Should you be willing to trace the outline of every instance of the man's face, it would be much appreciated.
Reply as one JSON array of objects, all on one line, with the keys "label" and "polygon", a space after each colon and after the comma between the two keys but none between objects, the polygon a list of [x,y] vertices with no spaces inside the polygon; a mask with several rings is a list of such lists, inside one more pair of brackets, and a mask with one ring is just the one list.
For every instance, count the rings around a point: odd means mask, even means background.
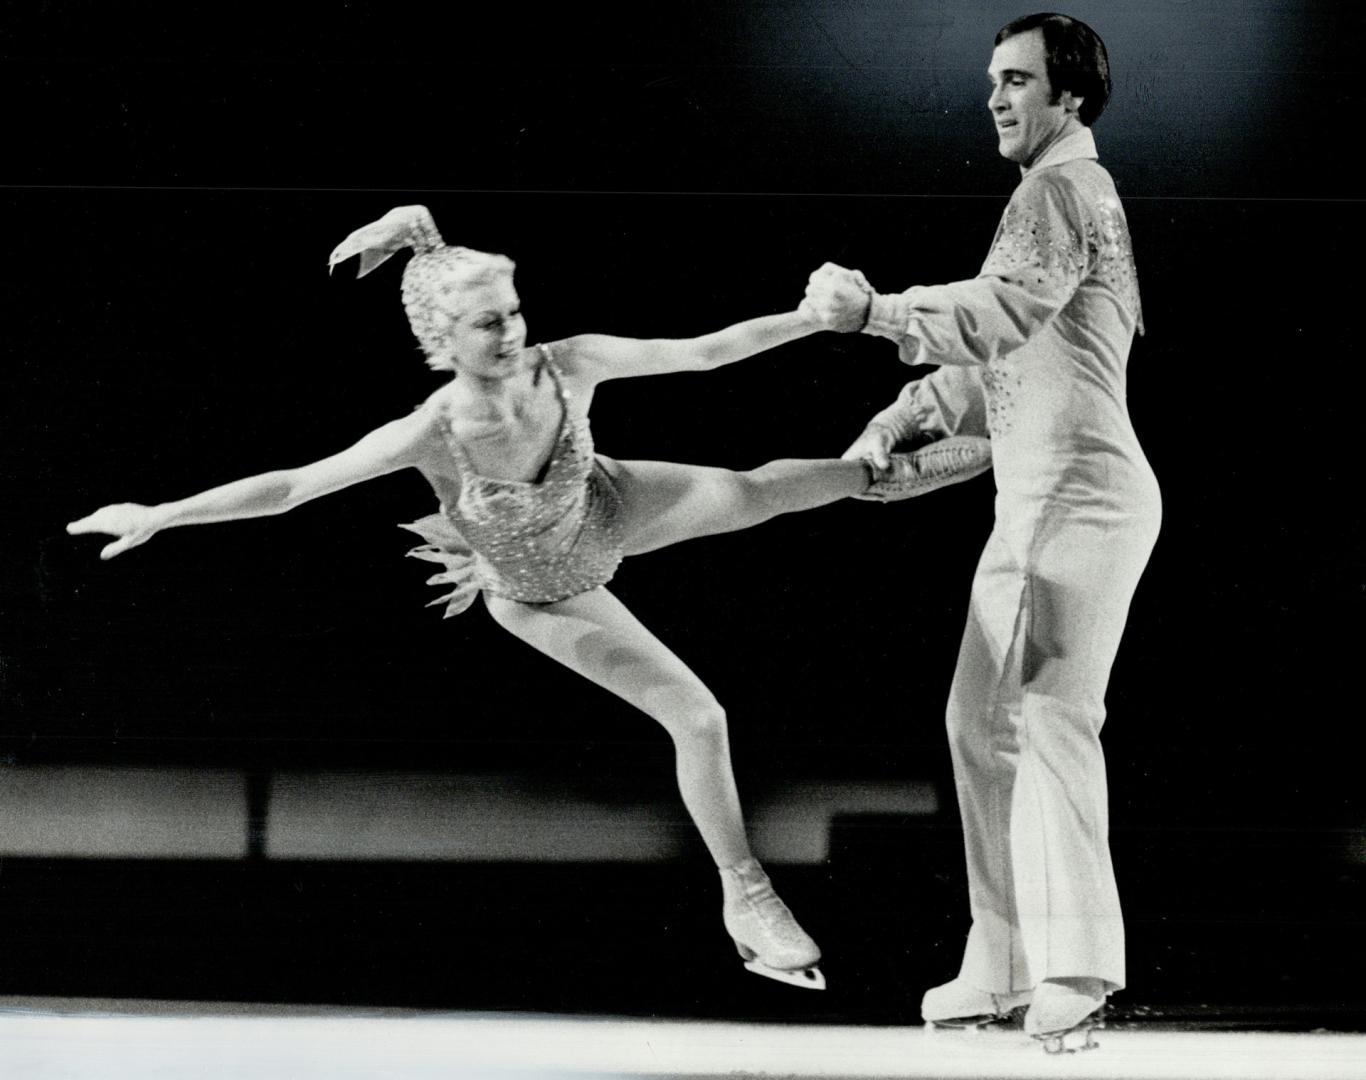
[{"label": "man's face", "polygon": [[1023,166],[1029,166],[1059,135],[1080,101],[1065,91],[1056,102],[1047,73],[1042,29],[1037,28],[1008,38],[995,48],[988,72],[993,87],[988,104],[998,133],[998,149],[1002,156]]}]

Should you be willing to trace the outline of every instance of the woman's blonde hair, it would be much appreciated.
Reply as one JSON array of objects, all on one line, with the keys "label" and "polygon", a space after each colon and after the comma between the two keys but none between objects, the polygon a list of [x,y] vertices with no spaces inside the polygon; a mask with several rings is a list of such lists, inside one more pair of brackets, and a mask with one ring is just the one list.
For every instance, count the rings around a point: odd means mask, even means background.
[{"label": "woman's blonde hair", "polygon": [[442,245],[414,255],[405,267],[402,278],[402,298],[410,326],[422,349],[427,364],[434,370],[455,370],[451,339],[453,326],[460,316],[453,308],[458,308],[458,296],[466,290],[488,284],[504,276],[511,278],[515,271],[515,263],[507,257],[462,247],[450,247]]}]

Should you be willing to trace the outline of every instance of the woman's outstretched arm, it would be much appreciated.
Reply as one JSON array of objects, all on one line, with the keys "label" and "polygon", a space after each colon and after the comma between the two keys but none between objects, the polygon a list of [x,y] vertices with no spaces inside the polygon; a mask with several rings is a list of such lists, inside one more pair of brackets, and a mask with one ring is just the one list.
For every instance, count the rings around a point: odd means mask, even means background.
[{"label": "woman's outstretched arm", "polygon": [[686,339],[637,339],[591,334],[569,338],[559,344],[557,354],[565,365],[593,382],[611,379],[684,371],[706,370],[732,363],[827,328],[804,306],[796,311],[749,319],[708,334]]},{"label": "woman's outstretched arm", "polygon": [[175,526],[212,523],[279,514],[313,499],[416,463],[431,423],[427,409],[375,429],[346,450],[304,466],[267,472],[220,485],[180,500],[150,506],[128,503],[108,505],[65,526],[69,534],[103,534],[118,537],[101,550],[100,557],[106,560],[143,543],[161,530]]}]

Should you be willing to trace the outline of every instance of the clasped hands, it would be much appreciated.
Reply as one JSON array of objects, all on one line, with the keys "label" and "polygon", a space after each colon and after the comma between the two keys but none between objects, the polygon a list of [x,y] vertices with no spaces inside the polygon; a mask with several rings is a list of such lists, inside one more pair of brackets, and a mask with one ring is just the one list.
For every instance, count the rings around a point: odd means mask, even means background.
[{"label": "clasped hands", "polygon": [[[804,316],[826,329],[844,333],[858,332],[867,325],[874,291],[862,272],[827,262],[811,274],[799,310]],[[870,423],[862,434],[842,455],[842,460],[863,460],[869,462],[880,475],[890,468],[890,455],[897,442],[895,433],[883,425]]]},{"label": "clasped hands", "polygon": [[827,329],[842,333],[859,332],[867,323],[874,291],[861,271],[848,269],[828,262],[811,274],[799,310],[807,317]]}]

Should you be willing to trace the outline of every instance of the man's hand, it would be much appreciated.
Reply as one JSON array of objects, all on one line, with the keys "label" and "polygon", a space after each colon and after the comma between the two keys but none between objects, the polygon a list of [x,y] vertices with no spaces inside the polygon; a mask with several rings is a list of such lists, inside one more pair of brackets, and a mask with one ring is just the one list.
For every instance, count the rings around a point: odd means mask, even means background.
[{"label": "man's hand", "polygon": [[867,322],[873,291],[863,274],[831,263],[826,263],[810,276],[801,309],[828,329],[844,333],[860,331]]},{"label": "man's hand", "polygon": [[890,454],[897,442],[896,435],[890,428],[878,423],[870,423],[859,437],[842,455],[842,460],[865,460],[871,462],[876,469],[882,472],[890,468]]}]

